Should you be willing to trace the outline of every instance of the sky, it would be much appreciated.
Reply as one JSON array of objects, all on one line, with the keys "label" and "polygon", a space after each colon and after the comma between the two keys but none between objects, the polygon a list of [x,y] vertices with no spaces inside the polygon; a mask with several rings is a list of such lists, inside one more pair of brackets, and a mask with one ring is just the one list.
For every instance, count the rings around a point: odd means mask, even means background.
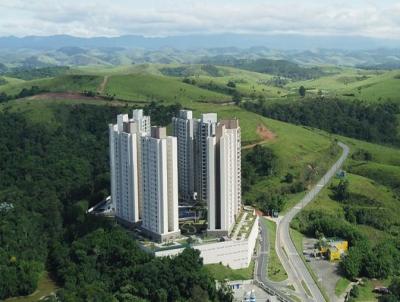
[{"label": "sky", "polygon": [[326,36],[339,35],[361,36],[379,38],[400,39],[400,1],[386,0],[377,1],[347,0],[321,0],[317,1],[305,0],[263,0],[183,0],[177,1],[167,0],[12,0],[0,0],[0,36],[16,36],[65,34],[82,37],[131,35],[156,36],[168,36],[194,34],[235,33],[262,34],[299,34],[315,36],[320,35]]}]

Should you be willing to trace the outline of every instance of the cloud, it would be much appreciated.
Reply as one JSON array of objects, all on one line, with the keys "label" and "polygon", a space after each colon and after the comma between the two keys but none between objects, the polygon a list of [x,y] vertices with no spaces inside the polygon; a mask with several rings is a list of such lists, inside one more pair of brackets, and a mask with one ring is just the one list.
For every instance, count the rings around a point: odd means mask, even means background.
[{"label": "cloud", "polygon": [[176,1],[168,0],[129,1],[121,0],[108,1],[104,0],[71,0],[67,1],[53,0],[14,0],[0,4],[3,16],[0,20],[0,35],[36,35],[67,34],[81,36],[111,36],[129,34],[137,34],[149,36],[161,36],[197,33],[255,33],[259,34],[294,33],[309,35],[357,35],[375,37],[394,38],[398,39],[400,35],[400,4],[395,1],[351,1],[323,0],[317,1],[305,0],[300,2],[291,0],[282,1],[236,0],[205,0],[201,1],[187,0]]}]

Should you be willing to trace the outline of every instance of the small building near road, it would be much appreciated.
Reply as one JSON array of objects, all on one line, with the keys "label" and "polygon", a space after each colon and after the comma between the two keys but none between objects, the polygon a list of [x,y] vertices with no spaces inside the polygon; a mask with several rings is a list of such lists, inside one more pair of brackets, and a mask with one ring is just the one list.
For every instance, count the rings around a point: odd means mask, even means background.
[{"label": "small building near road", "polygon": [[348,251],[348,241],[346,240],[341,239],[337,238],[323,238],[319,241],[318,245],[318,249],[320,254],[324,256],[331,261],[340,260],[343,254]]}]

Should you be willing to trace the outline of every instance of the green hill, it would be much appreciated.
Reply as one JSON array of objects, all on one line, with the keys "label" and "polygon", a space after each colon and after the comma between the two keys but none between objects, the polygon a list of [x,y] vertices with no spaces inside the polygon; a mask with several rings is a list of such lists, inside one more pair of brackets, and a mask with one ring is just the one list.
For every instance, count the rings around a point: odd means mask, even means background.
[{"label": "green hill", "polygon": [[186,84],[177,79],[147,74],[133,74],[131,75],[112,75],[109,79],[105,91],[106,94],[114,95],[119,99],[135,101],[165,101],[170,103],[177,102],[181,103],[185,105],[195,102],[219,103],[228,102],[232,99],[229,96],[199,88],[192,85]]},{"label": "green hill", "polygon": [[320,89],[324,95],[333,96],[344,99],[357,99],[369,102],[381,102],[389,100],[393,101],[400,102],[400,70],[390,71],[361,70],[350,68],[345,68],[336,74],[322,77],[313,80],[292,82],[285,86],[295,92],[300,86],[304,86],[309,93],[313,94],[317,94]]},{"label": "green hill", "polygon": [[14,80],[5,85],[0,86],[0,93],[3,92],[9,95],[16,95],[24,88],[30,89],[33,86],[37,86],[42,89],[47,91],[54,92],[81,92],[85,90],[89,90],[96,91],[97,87],[102,83],[103,77],[94,75],[64,75],[59,77],[51,78],[46,78],[27,81]]}]

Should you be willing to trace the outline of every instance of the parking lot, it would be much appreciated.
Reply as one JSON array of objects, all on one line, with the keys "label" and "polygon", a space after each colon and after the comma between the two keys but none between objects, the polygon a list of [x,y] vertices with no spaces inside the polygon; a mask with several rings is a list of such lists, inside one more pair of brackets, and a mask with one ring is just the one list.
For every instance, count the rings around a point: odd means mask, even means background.
[{"label": "parking lot", "polygon": [[317,276],[320,283],[325,289],[326,293],[330,297],[330,301],[335,302],[343,301],[343,299],[339,299],[335,294],[335,290],[336,284],[340,277],[338,269],[339,269],[339,262],[331,262],[323,258],[318,257],[314,257],[314,246],[316,242],[317,244],[318,239],[304,237],[303,242],[304,255],[308,263]]}]

